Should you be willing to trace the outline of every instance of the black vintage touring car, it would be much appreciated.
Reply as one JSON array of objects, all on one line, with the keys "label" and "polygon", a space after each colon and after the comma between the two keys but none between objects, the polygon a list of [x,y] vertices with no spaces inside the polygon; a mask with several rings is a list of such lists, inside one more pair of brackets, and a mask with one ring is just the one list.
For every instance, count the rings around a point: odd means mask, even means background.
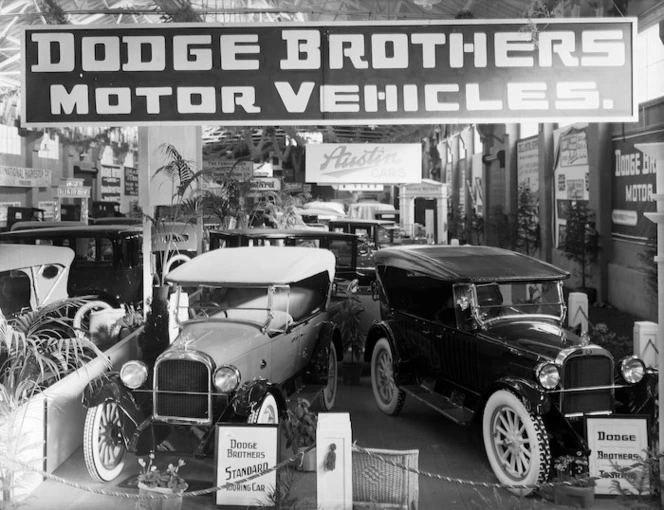
[{"label": "black vintage touring car", "polygon": [[[566,312],[562,283],[570,274],[547,263],[508,250],[481,246],[409,246],[378,250],[374,255],[377,279],[376,298],[380,300],[382,320],[369,330],[365,355],[370,362],[373,391],[378,407],[390,416],[399,413],[407,395],[421,401],[460,424],[481,423],[487,458],[496,476],[502,484],[532,486],[547,480],[555,457],[562,455],[588,455],[583,418],[591,415],[650,414],[654,409],[657,374],[634,355],[616,361],[608,350],[563,328]],[[513,489],[518,494],[530,493],[530,489]]]}]

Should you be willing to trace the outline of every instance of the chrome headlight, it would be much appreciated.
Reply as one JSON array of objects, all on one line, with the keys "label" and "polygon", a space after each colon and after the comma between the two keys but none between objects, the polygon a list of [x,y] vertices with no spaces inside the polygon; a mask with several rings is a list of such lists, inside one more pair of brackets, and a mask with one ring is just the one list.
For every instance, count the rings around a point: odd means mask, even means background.
[{"label": "chrome headlight", "polygon": [[121,369],[120,374],[121,379],[124,385],[131,389],[139,388],[148,378],[148,371],[147,367],[142,361],[129,361],[124,364]]},{"label": "chrome headlight", "polygon": [[224,365],[215,370],[213,378],[213,383],[218,390],[223,393],[229,393],[235,390],[239,386],[241,378],[239,370],[235,367],[231,365]]},{"label": "chrome headlight", "polygon": [[554,389],[558,386],[560,379],[560,371],[558,365],[548,362],[546,362],[539,365],[536,369],[536,377],[541,386],[550,390]]},{"label": "chrome headlight", "polygon": [[645,366],[642,360],[633,355],[623,358],[621,361],[620,366],[622,377],[629,383],[634,384],[639,382],[643,379],[645,372]]}]

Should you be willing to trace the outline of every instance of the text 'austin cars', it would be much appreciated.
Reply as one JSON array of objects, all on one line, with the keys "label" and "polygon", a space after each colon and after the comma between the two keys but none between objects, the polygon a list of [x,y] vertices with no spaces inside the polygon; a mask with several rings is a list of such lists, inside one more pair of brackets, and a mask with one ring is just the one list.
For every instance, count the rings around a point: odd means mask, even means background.
[{"label": "text 'austin cars'", "polygon": [[190,427],[196,438],[194,454],[208,454],[214,443],[215,425],[222,422],[258,423],[277,423],[286,409],[286,398],[302,389],[318,392],[321,407],[326,411],[334,406],[337,387],[337,365],[342,351],[339,331],[329,319],[329,304],[334,276],[335,257],[330,251],[312,248],[283,247],[239,248],[209,251],[171,270],[167,278],[187,319],[181,322],[179,335],[150,367],[138,360],[126,362],[118,373],[108,374],[90,383],[83,394],[83,403],[88,409],[84,434],[84,455],[88,471],[95,480],[110,481],[122,471],[125,451],[143,453],[153,449],[166,438],[172,425]]},{"label": "text 'austin cars'", "polygon": [[480,246],[412,246],[382,249],[374,254],[382,320],[368,332],[365,357],[371,362],[372,387],[378,407],[390,416],[399,413],[407,395],[427,404],[459,424],[481,423],[487,458],[498,480],[524,495],[549,478],[553,458],[564,455],[589,455],[584,429],[584,416],[652,413],[658,375],[634,355],[616,361],[608,351],[562,328],[566,313],[562,283],[570,274],[553,266],[521,254],[497,248]]}]

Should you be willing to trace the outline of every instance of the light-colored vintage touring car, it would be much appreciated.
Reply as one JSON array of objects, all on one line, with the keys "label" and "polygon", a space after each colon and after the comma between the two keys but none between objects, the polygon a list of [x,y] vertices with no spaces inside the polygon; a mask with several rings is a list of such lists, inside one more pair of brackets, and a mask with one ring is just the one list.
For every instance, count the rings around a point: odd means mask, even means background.
[{"label": "light-colored vintage touring car", "polygon": [[127,362],[118,373],[107,374],[91,383],[85,390],[82,403],[89,408],[84,434],[84,455],[89,472],[95,480],[110,481],[122,470],[126,450],[142,454],[155,448],[167,435],[172,425],[196,428],[197,445],[193,449],[198,456],[209,452],[214,441],[215,424],[222,422],[276,423],[285,412],[288,397],[303,389],[320,393],[321,408],[328,410],[334,406],[337,387],[337,365],[342,350],[339,329],[331,322],[329,305],[333,286],[335,258],[331,252],[314,248],[284,247],[213,249],[172,270],[167,277],[187,318],[181,323],[179,337],[149,366],[138,360]]}]

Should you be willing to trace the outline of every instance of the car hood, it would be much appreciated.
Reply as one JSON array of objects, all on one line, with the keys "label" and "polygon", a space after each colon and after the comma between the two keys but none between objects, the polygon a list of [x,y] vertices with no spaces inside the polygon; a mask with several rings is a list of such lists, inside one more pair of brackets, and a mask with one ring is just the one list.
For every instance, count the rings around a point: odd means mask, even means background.
[{"label": "car hood", "polygon": [[499,338],[520,349],[554,360],[561,350],[583,344],[581,338],[577,335],[568,331],[552,322],[525,320],[518,321],[501,322],[491,325],[486,332],[489,336]]},{"label": "car hood", "polygon": [[258,326],[245,323],[235,322],[228,320],[211,321],[207,319],[202,321],[193,320],[184,324],[181,332],[171,346],[171,350],[178,349],[195,350],[208,354],[217,362],[229,363],[239,356],[243,355],[268,341],[268,337],[261,332]]}]

